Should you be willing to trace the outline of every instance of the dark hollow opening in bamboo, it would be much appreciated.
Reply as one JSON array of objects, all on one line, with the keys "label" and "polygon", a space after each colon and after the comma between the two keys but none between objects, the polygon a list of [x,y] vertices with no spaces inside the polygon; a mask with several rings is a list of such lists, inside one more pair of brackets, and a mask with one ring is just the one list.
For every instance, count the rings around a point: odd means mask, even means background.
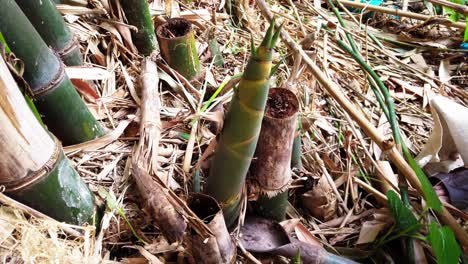
[{"label": "dark hollow opening in bamboo", "polygon": [[181,18],[172,18],[174,19],[170,19],[165,23],[161,25],[157,28],[157,32],[158,37],[164,38],[171,39],[182,37],[186,35],[190,32],[192,28],[192,24],[188,20]]},{"label": "dark hollow opening in bamboo", "polygon": [[198,193],[194,193],[196,194],[191,194],[188,200],[188,205],[193,212],[202,220],[207,224],[213,220],[215,216],[221,209],[219,205],[215,199],[210,196],[204,194]]},{"label": "dark hollow opening in bamboo", "polygon": [[281,119],[289,117],[293,115],[297,112],[299,107],[297,98],[295,94],[288,89],[280,88],[273,88],[275,89],[270,89],[269,93],[265,112],[268,117]]}]

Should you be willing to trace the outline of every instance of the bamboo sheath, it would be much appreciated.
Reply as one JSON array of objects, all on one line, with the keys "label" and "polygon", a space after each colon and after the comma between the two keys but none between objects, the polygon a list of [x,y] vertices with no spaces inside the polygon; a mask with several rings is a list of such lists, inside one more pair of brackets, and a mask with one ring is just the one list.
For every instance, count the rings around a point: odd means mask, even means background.
[{"label": "bamboo sheath", "polygon": [[83,64],[83,59],[79,47],[76,43],[72,34],[63,19],[61,15],[55,7],[55,3],[50,0],[31,1],[29,0],[16,0],[16,2],[26,16],[47,45],[51,47],[56,52],[57,52],[63,61],[68,66],[79,66]]},{"label": "bamboo sheath", "polygon": [[[402,10],[383,7],[370,5],[363,3],[353,1],[343,0],[338,1],[345,6],[347,6],[362,9],[373,11],[404,17],[425,21],[435,18],[440,18],[438,17],[430,16],[411,12],[407,11],[402,11]],[[464,22],[452,22],[447,19],[447,24],[444,25],[454,27],[456,28],[465,29],[466,25]]]},{"label": "bamboo sheath", "polygon": [[4,186],[6,194],[35,209],[60,221],[76,224],[93,223],[95,209],[94,196],[80,178],[64,155],[60,144],[49,135],[34,116],[19,90],[4,61],[0,58],[0,124],[0,144],[2,148],[2,157],[0,161],[0,186]]},{"label": "bamboo sheath", "polygon": [[[293,41],[287,32],[283,31],[281,33],[282,39],[290,49],[296,52],[301,56],[311,72],[317,79],[321,85],[339,104],[364,131],[382,150],[384,150],[389,158],[395,165],[401,173],[419,193],[423,197],[423,192],[418,179],[415,173],[392,143],[385,139],[371,123],[366,117],[362,115],[345,95],[341,91],[338,85],[329,80],[326,76],[299,45]],[[436,212],[440,220],[451,228],[464,248],[468,248],[468,235],[444,206],[440,212]],[[266,18],[271,21],[273,16],[264,0],[256,0],[257,4]]]},{"label": "bamboo sheath", "polygon": [[30,93],[35,101],[37,108],[42,115],[44,122],[52,133],[56,136],[66,145],[81,143],[98,137],[103,135],[104,131],[100,125],[91,114],[65,73],[63,64],[57,56],[51,51],[31,24],[16,3],[12,0],[2,0],[4,4],[0,10],[0,30],[3,34],[10,48],[15,54],[19,58],[24,62],[25,67],[23,76],[30,86]]}]

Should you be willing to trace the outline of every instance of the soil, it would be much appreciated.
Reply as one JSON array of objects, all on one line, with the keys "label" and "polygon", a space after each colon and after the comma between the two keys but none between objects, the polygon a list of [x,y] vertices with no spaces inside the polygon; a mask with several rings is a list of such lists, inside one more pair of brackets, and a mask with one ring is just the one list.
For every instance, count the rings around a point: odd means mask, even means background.
[{"label": "soil", "polygon": [[189,33],[192,27],[191,23],[184,19],[175,18],[177,19],[171,19],[169,20],[158,28],[157,33],[160,37],[169,38],[175,38],[184,36]]},{"label": "soil", "polygon": [[298,110],[298,101],[296,96],[290,91],[286,89],[282,88],[274,88],[270,89],[267,102],[266,109],[266,114],[271,117],[276,118],[285,118],[294,115]]}]

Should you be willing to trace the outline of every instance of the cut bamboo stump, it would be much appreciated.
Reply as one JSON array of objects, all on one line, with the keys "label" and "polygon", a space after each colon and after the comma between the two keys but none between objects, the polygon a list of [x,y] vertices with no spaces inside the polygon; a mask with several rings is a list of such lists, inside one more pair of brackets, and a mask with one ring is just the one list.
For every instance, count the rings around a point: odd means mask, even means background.
[{"label": "cut bamboo stump", "polygon": [[50,0],[31,1],[29,0],[16,0],[16,2],[26,16],[27,16],[31,23],[40,35],[46,44],[51,47],[54,51],[58,53],[60,57],[67,66],[79,66],[83,64],[83,59],[79,47],[75,41],[73,35],[65,23],[61,15],[56,8],[54,3]]},{"label": "cut bamboo stump", "polygon": [[197,263],[208,264],[225,264],[234,263],[236,259],[236,247],[227,229],[222,212],[221,208],[215,199],[207,195],[198,193],[194,193],[188,198],[187,203],[189,207],[199,218],[203,220],[214,235],[207,238],[201,236],[197,233],[193,231],[190,235],[190,239],[192,244],[192,253]]},{"label": "cut bamboo stump", "polygon": [[72,224],[82,225],[86,223],[93,224],[96,208],[93,194],[82,181],[65,156],[59,142],[53,139],[50,135],[41,125],[33,114],[19,90],[4,61],[0,58],[0,124],[0,144],[2,148],[2,157],[0,161],[0,186],[4,186],[6,194],[23,203],[59,221],[63,221]]},{"label": "cut bamboo stump", "polygon": [[66,145],[81,143],[104,135],[104,130],[91,114],[65,73],[64,66],[58,56],[52,52],[15,2],[16,1],[6,0],[0,11],[0,30],[3,34],[9,47],[15,54],[19,58],[24,62],[25,69],[23,77],[28,83],[31,89],[28,91],[34,100],[38,110],[43,116],[43,120],[50,131]]},{"label": "cut bamboo stump", "polygon": [[289,184],[292,180],[291,173],[291,159],[293,147],[294,136],[297,125],[297,113],[299,109],[299,103],[294,93],[287,89],[281,88],[274,88],[269,91],[266,107],[255,155],[256,159],[252,171],[252,178],[257,182],[260,193],[260,197],[257,203],[260,214],[266,217],[279,221],[284,220],[287,204]]},{"label": "cut bamboo stump", "polygon": [[188,80],[191,80],[198,76],[200,72],[200,65],[198,55],[195,44],[195,39],[192,24],[188,20],[181,18],[175,18],[167,20],[167,22],[157,27],[156,33],[162,56],[169,66],[178,72]]},{"label": "cut bamboo stump", "polygon": [[155,50],[157,49],[157,43],[154,26],[151,17],[147,0],[125,0],[120,2],[125,12],[127,20],[131,25],[135,26],[139,30],[136,32],[132,32],[133,40],[139,52],[146,56],[151,54]]}]

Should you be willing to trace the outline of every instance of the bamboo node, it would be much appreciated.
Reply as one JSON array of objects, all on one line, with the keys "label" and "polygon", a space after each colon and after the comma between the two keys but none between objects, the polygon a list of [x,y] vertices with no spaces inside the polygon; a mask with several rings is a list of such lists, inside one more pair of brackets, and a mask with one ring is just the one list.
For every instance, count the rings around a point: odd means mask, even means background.
[{"label": "bamboo node", "polygon": [[33,97],[37,97],[42,95],[48,92],[50,92],[56,89],[61,84],[65,77],[65,75],[66,77],[64,64],[59,56],[56,52],[52,50],[52,53],[56,56],[60,63],[60,67],[56,75],[49,83],[43,86],[33,90],[32,93]]}]

